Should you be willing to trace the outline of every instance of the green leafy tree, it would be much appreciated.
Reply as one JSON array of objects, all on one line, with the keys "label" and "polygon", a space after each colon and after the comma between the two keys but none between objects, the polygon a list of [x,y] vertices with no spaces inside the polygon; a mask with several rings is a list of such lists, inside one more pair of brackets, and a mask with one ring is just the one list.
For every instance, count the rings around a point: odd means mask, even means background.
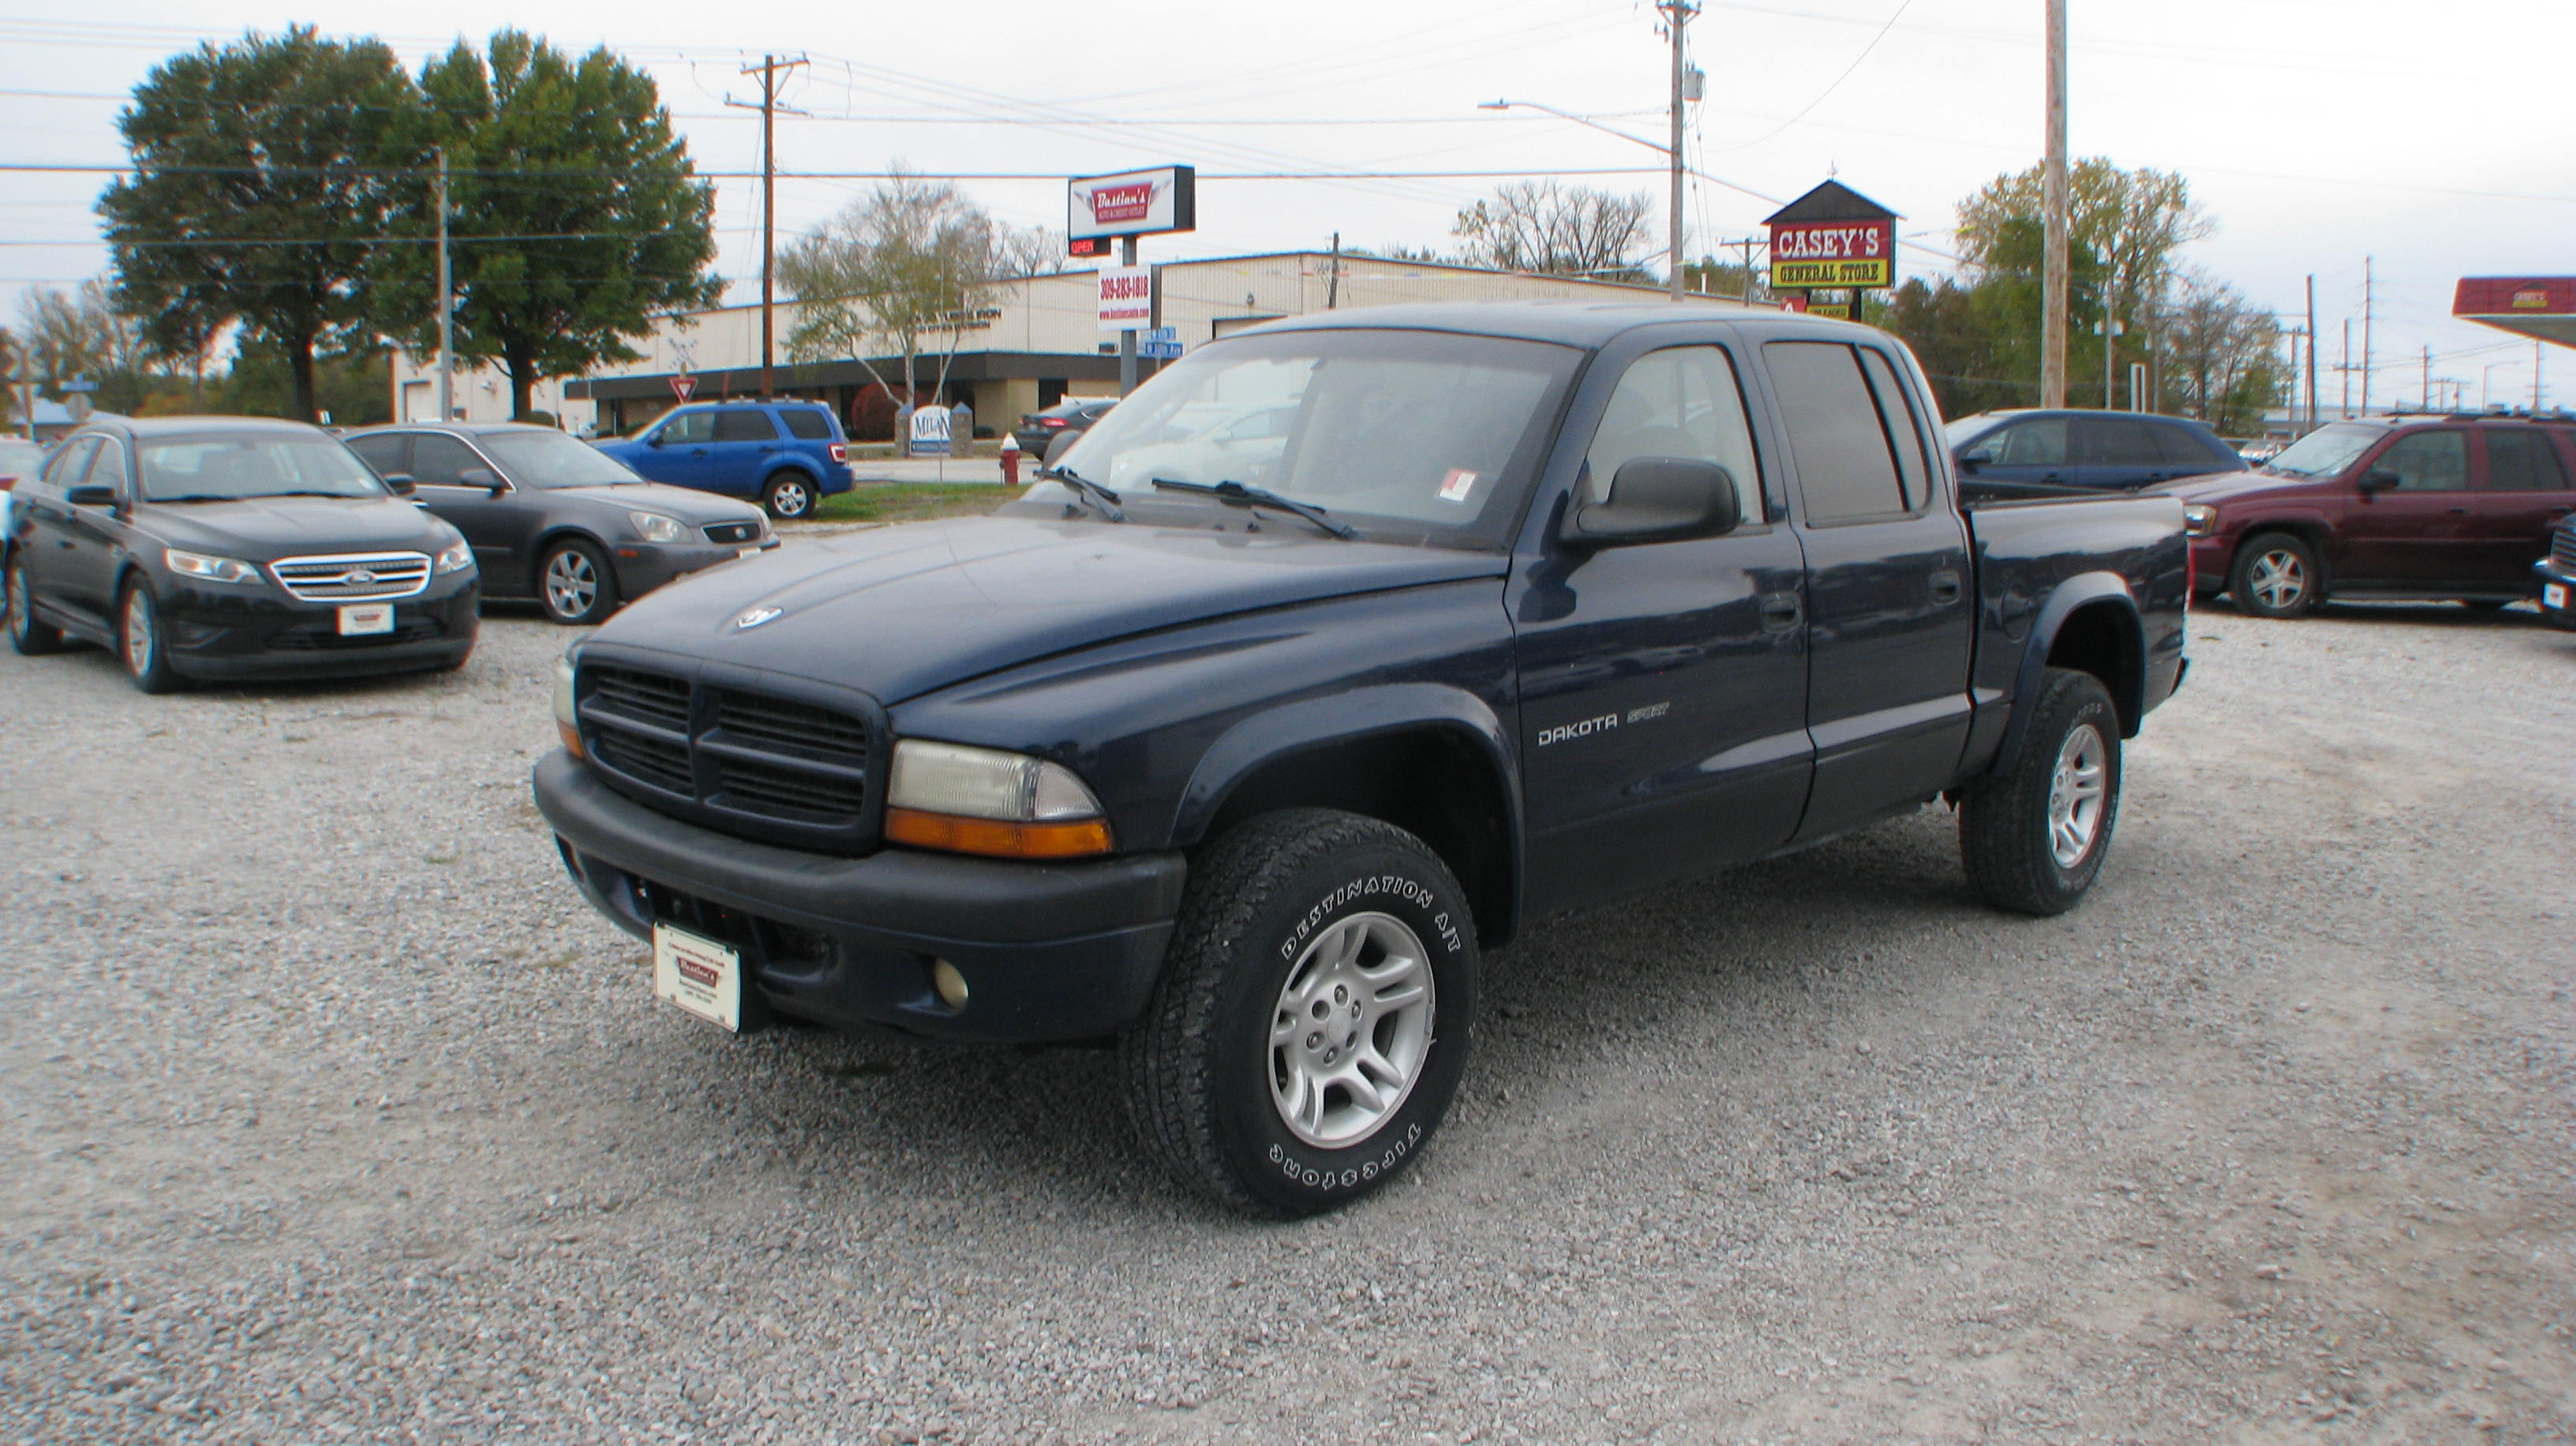
[{"label": "green leafy tree", "polygon": [[[1958,279],[1910,279],[1893,292],[1881,323],[1906,340],[1923,364],[1945,415],[1954,418],[1997,408],[2037,406],[2044,236],[2038,219],[2017,217],[2000,222],[1978,265]],[[2100,319],[2101,265],[2087,245],[2070,243],[2070,321],[2079,339]],[[2080,361],[2085,348],[2074,348]]]},{"label": "green leafy tree", "polygon": [[[715,256],[713,187],[699,178],[651,78],[602,47],[575,60],[538,38],[503,29],[482,56],[462,42],[423,68],[423,147],[444,145],[449,163],[456,350],[460,359],[495,362],[510,380],[514,416],[526,418],[536,382],[639,357],[627,339],[649,334],[658,313],[714,304],[723,284],[707,271]],[[407,246],[405,281],[393,297],[406,323],[390,329],[424,351],[436,345],[434,257],[430,246]],[[435,202],[424,192],[412,235],[434,236]]]},{"label": "green leafy tree", "polygon": [[117,276],[116,300],[124,314],[145,318],[143,336],[166,351],[198,349],[225,326],[238,325],[243,340],[278,348],[291,372],[291,415],[315,415],[315,353],[366,338],[381,325],[377,288],[401,247],[385,245],[424,157],[417,145],[418,92],[387,47],[373,40],[325,41],[305,26],[274,37],[251,34],[227,46],[206,45],[156,66],[118,120],[134,169],[109,187],[99,203]]}]

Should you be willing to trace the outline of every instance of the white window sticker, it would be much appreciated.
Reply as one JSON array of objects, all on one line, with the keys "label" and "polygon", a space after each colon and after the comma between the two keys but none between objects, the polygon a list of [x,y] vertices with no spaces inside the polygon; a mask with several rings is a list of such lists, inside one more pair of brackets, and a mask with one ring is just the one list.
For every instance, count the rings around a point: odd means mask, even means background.
[{"label": "white window sticker", "polygon": [[1437,494],[1443,501],[1462,502],[1466,501],[1474,489],[1478,476],[1477,472],[1461,469],[1452,469],[1447,474]]}]

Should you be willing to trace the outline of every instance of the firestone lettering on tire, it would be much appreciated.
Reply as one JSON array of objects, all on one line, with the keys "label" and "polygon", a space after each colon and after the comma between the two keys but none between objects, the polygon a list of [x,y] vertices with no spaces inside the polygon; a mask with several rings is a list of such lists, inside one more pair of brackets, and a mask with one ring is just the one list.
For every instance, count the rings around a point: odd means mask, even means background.
[{"label": "firestone lettering on tire", "polygon": [[1423,1127],[1418,1121],[1408,1127],[1403,1137],[1384,1147],[1376,1157],[1353,1166],[1320,1167],[1300,1159],[1279,1144],[1272,1144],[1268,1151],[1269,1160],[1279,1167],[1284,1177],[1310,1188],[1349,1188],[1375,1180],[1380,1174],[1391,1173],[1410,1153],[1422,1139]]}]

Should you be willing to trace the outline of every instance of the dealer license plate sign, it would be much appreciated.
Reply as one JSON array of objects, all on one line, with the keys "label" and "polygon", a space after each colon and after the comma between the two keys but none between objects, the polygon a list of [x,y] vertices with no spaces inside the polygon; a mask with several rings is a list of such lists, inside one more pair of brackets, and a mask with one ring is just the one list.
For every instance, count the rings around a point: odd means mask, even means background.
[{"label": "dealer license plate sign", "polygon": [[740,1030],[741,970],[739,954],[727,945],[657,923],[653,932],[656,994],[689,1012],[735,1033]]},{"label": "dealer license plate sign", "polygon": [[394,629],[394,606],[389,603],[343,605],[338,610],[338,633],[342,636],[378,635],[391,633]]},{"label": "dealer license plate sign", "polygon": [[2544,605],[2551,609],[2564,609],[2568,606],[2569,594],[2568,586],[2561,584],[2552,583],[2544,585]]}]

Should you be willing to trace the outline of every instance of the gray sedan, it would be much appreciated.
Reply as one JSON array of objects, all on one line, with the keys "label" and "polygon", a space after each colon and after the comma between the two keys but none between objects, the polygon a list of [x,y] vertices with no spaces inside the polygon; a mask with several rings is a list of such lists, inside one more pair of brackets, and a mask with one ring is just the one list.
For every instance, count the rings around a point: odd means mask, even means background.
[{"label": "gray sedan", "polygon": [[584,625],[601,622],[620,604],[688,573],[779,545],[761,509],[754,504],[646,481],[623,464],[568,435],[548,428],[515,424],[415,423],[355,430],[344,440],[382,476],[410,480],[419,503],[460,530],[473,546],[487,598],[534,598],[556,622]]}]

